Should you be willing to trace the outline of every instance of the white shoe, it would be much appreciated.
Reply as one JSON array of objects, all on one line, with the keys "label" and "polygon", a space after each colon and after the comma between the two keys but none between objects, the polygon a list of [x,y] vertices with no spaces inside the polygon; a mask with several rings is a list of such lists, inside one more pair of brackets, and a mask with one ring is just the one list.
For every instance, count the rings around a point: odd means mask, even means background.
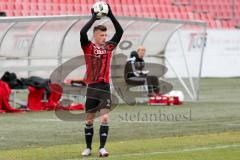
[{"label": "white shoe", "polygon": [[90,156],[91,154],[91,149],[89,148],[87,148],[82,152],[82,156]]},{"label": "white shoe", "polygon": [[108,157],[109,155],[109,154],[106,150],[105,148],[101,148],[99,151],[99,156],[102,157]]}]

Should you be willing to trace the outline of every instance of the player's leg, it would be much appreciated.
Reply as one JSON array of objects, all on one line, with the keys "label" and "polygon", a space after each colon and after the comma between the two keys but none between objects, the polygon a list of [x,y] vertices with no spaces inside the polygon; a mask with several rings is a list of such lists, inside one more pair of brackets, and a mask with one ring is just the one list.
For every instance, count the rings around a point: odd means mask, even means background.
[{"label": "player's leg", "polygon": [[95,116],[95,113],[87,113],[86,117],[85,132],[85,136],[86,144],[87,148],[93,149],[92,148],[92,140],[94,132],[93,125],[94,120]]},{"label": "player's leg", "polygon": [[93,123],[93,121],[94,123],[95,113],[87,113],[86,117],[85,130],[85,136],[86,148],[82,153],[83,156],[87,156],[91,155],[92,145],[92,141],[94,133]]},{"label": "player's leg", "polygon": [[110,111],[111,106],[111,102],[110,85],[108,84],[103,84],[101,89],[105,91],[100,95],[103,95],[103,97],[101,97],[102,100],[100,104],[100,121],[101,123],[99,131],[100,141],[99,152],[99,156],[107,157],[109,154],[104,147],[105,147],[106,142],[107,140],[109,128],[108,123],[109,118],[108,114]]},{"label": "player's leg", "polygon": [[108,113],[110,110],[106,108],[104,108],[100,110],[100,121],[101,123],[99,131],[100,141],[99,152],[99,156],[107,157],[109,154],[104,147],[105,147],[105,146],[107,139],[109,128],[108,124],[108,120],[109,118]]},{"label": "player's leg", "polygon": [[[98,106],[99,102],[100,101],[92,98],[91,99],[91,95],[88,95],[86,101],[85,105],[86,117],[85,132],[85,136],[86,148],[82,153],[83,156],[87,156],[91,155],[92,145],[92,141],[94,133],[94,129],[93,124],[96,112],[96,107]],[[89,92],[89,89],[86,91]]]}]

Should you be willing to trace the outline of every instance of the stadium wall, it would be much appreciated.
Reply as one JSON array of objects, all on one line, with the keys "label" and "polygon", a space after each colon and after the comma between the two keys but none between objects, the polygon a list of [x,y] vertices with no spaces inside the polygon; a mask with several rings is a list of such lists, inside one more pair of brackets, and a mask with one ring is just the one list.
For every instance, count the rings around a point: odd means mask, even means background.
[{"label": "stadium wall", "polygon": [[239,77],[240,75],[240,30],[220,30],[214,29],[216,30],[209,30],[208,32],[208,36],[207,43],[204,55],[204,57],[202,75],[204,77]]},{"label": "stadium wall", "polygon": [[[202,77],[240,77],[240,30],[234,29],[211,29],[207,31],[207,41],[205,45],[204,55],[203,60]],[[193,37],[195,36],[189,37],[190,34],[186,33],[190,31],[186,31],[182,33],[188,35],[188,36],[183,36],[183,42],[188,42],[184,45],[189,45],[184,47],[186,49],[186,53],[191,57],[190,61],[194,62],[197,56],[196,55],[198,51],[196,50],[199,46],[204,44],[200,41]],[[179,49],[177,49],[176,42],[173,40],[169,45],[167,54],[171,55],[179,55]],[[172,58],[172,63],[178,64],[179,63],[178,58]],[[179,64],[179,67],[184,66],[181,64]],[[195,49],[196,51],[190,51]],[[191,71],[194,68],[190,68]],[[171,57],[177,57],[173,56]],[[184,75],[184,73],[181,74]]]}]

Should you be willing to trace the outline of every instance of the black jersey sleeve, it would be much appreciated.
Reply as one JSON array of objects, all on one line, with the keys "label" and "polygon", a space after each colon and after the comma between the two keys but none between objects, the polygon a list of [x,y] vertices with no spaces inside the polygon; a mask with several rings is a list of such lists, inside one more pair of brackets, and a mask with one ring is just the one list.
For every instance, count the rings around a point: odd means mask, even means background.
[{"label": "black jersey sleeve", "polygon": [[95,16],[92,16],[92,17],[83,27],[80,32],[80,38],[81,46],[85,46],[91,42],[89,40],[87,34],[88,31],[96,20],[97,20]]},{"label": "black jersey sleeve", "polygon": [[109,42],[114,44],[117,45],[120,41],[123,34],[123,30],[121,26],[118,21],[112,13],[110,6],[109,7],[109,11],[108,16],[111,20],[113,24],[115,29],[115,33],[114,35]]}]

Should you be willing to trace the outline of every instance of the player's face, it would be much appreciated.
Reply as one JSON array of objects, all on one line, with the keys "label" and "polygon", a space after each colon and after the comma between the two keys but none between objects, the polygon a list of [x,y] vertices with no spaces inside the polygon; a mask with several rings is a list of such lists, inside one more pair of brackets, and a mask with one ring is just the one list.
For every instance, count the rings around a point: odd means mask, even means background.
[{"label": "player's face", "polygon": [[107,35],[106,31],[96,30],[94,33],[94,39],[96,44],[100,45],[104,45],[106,41]]},{"label": "player's face", "polygon": [[143,58],[145,54],[145,50],[146,52],[145,48],[141,47],[142,48],[138,48],[137,53],[138,53],[138,57],[142,59],[143,59]]}]

